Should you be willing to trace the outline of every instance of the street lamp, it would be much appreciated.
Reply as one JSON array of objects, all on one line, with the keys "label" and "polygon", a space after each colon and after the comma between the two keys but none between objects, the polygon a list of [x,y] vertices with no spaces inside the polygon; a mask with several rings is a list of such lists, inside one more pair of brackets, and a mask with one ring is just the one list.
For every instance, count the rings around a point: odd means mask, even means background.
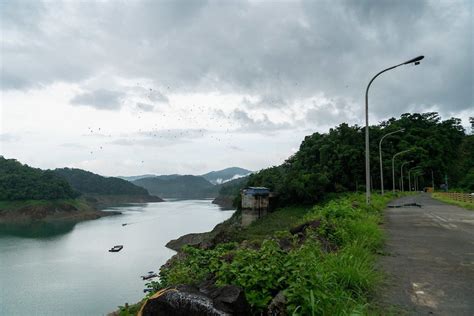
[{"label": "street lamp", "polygon": [[393,193],[395,193],[395,171],[394,162],[396,157],[400,155],[413,150],[413,148],[406,150],[396,153],[392,158],[392,182],[393,180],[392,189]]},{"label": "street lamp", "polygon": [[415,167],[414,167],[410,169],[409,170],[408,174],[409,182],[409,191],[412,191],[411,182],[411,171],[414,170],[421,168],[421,166],[417,166]]},{"label": "street lamp", "polygon": [[381,186],[381,194],[384,195],[384,189],[383,172],[382,151],[381,147],[382,143],[382,142],[386,137],[396,133],[405,131],[405,129],[403,128],[396,131],[388,133],[382,136],[382,137],[379,142],[379,152],[380,168]]},{"label": "street lamp", "polygon": [[370,205],[370,161],[369,140],[369,129],[368,106],[368,95],[369,89],[373,81],[380,75],[385,72],[403,65],[413,63],[417,66],[424,57],[425,56],[419,56],[405,62],[385,69],[376,74],[370,81],[367,87],[365,97],[365,139],[365,157],[366,179],[366,203]]},{"label": "street lamp", "polygon": [[413,160],[409,161],[407,161],[402,163],[401,168],[401,191],[404,192],[403,174],[403,167],[405,164],[413,162]]}]

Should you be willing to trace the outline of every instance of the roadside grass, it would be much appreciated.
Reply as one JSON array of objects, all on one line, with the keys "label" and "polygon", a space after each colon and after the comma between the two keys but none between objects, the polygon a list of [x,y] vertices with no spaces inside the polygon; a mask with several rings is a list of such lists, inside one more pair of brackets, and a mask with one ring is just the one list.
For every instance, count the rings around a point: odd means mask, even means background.
[{"label": "roadside grass", "polygon": [[441,195],[436,193],[432,193],[432,197],[440,201],[450,204],[454,205],[470,210],[474,210],[474,203],[470,203],[453,200]]},{"label": "roadside grass", "polygon": [[[382,219],[382,212],[386,205],[394,196],[373,195],[371,206],[366,206],[364,194],[347,194],[339,198],[311,208],[299,207],[282,208],[247,227],[237,232],[236,242],[218,244],[215,248],[206,250],[189,247],[183,247],[184,256],[168,266],[161,269],[159,282],[150,282],[150,288],[154,291],[181,283],[196,284],[211,276],[215,279],[217,285],[232,284],[242,287],[255,315],[264,313],[275,295],[281,292],[285,296],[288,315],[368,315],[377,313],[377,307],[372,302],[377,287],[380,283],[381,276],[375,267],[376,255],[383,244],[383,235],[379,224]],[[309,221],[316,221],[320,223],[318,227],[306,230],[303,234],[292,235],[288,229]],[[280,247],[283,239],[290,244],[289,249]]]}]

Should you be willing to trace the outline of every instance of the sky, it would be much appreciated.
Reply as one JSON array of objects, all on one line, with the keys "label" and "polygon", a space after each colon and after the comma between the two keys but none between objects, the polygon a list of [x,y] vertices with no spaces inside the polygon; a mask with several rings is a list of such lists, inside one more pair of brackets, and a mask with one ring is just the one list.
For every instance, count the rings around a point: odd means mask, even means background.
[{"label": "sky", "polygon": [[373,124],[410,112],[438,111],[443,119],[458,117],[467,129],[469,116],[474,116],[473,75],[473,1],[370,0],[260,1],[118,1],[22,1],[0,0],[1,81],[0,155],[40,168],[76,167],[109,176],[147,174],[198,174],[233,166],[256,170],[280,164],[297,150],[305,135],[326,131],[341,123],[364,125],[364,91],[371,77],[381,70],[421,55],[426,57],[419,66],[407,65],[382,74],[372,85],[369,96],[369,121]]}]

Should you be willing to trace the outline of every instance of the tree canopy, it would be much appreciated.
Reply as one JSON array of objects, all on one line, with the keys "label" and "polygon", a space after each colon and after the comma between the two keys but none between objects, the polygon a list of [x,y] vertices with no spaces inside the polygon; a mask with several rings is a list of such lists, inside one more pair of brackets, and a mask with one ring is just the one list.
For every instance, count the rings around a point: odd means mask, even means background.
[{"label": "tree canopy", "polygon": [[89,194],[112,195],[149,195],[148,191],[141,187],[137,186],[130,182],[116,177],[104,177],[85,170],[72,168],[63,168],[61,169],[55,169],[54,173],[63,178],[76,190],[82,193]]},{"label": "tree canopy", "polygon": [[66,199],[78,197],[79,193],[75,192],[69,184],[62,178],[57,175],[52,171],[48,170],[44,171],[40,169],[30,167],[21,163],[14,159],[6,159],[0,155],[0,200],[31,200],[29,199],[41,200]]},{"label": "tree canopy", "polygon": [[[432,177],[437,188],[448,179],[449,186],[470,190],[474,190],[474,146],[473,135],[466,135],[459,118],[451,118],[443,121],[435,111],[428,113],[405,113],[399,119],[393,118],[370,127],[370,153],[372,188],[376,190],[380,189],[379,142],[383,135],[403,128],[405,131],[388,136],[382,143],[382,157],[384,169],[384,188],[390,190],[392,186],[392,158],[394,154],[406,150],[411,150],[395,159],[396,186],[399,190],[400,165],[404,162],[405,189],[408,191],[407,170],[417,166],[420,186],[431,186]],[[305,137],[298,151],[281,165],[265,169],[250,176],[246,186],[267,186],[280,196],[280,201],[284,203],[315,203],[327,192],[357,191],[365,189],[365,149],[364,128],[343,123],[325,133],[316,133]]]}]

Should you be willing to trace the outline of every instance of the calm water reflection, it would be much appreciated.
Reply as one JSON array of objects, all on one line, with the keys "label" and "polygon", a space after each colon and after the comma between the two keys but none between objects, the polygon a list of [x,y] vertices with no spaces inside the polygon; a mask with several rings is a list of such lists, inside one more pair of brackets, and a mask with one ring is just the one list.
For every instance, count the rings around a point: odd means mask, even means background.
[{"label": "calm water reflection", "polygon": [[[168,241],[186,233],[208,231],[218,223],[230,217],[234,211],[222,211],[209,200],[189,200],[129,206],[113,209],[123,211],[123,215],[108,217],[76,224],[48,224],[18,227],[0,226],[0,315],[101,315],[114,310],[117,306],[138,301],[143,295],[144,282],[138,276],[150,270],[157,270],[174,252],[164,247]],[[124,249],[118,253],[109,253],[108,249],[116,244],[124,244]]]}]

